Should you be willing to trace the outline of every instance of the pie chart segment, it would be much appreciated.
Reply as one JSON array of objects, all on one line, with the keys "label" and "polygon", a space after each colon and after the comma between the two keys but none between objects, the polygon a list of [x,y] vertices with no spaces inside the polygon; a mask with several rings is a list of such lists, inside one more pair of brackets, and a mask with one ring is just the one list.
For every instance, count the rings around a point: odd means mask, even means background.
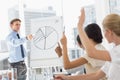
[{"label": "pie chart segment", "polygon": [[46,26],[45,29],[45,35],[47,36],[56,30],[52,29],[48,26]]},{"label": "pie chart segment", "polygon": [[57,36],[56,32],[55,31],[51,33],[46,37],[46,48],[49,49],[55,46],[58,41],[58,37],[54,37]]},{"label": "pie chart segment", "polygon": [[57,43],[58,41],[58,34],[56,30],[52,27],[48,26],[43,26],[45,27],[42,27],[37,30],[35,35],[33,41],[35,47],[41,50],[45,50],[53,48]]}]

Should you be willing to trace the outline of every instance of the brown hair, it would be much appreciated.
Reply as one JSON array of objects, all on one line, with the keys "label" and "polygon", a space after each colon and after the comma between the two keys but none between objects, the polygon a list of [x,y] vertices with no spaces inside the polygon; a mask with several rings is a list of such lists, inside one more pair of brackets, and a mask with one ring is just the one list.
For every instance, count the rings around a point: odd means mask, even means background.
[{"label": "brown hair", "polygon": [[11,20],[10,24],[12,24],[17,21],[21,22],[21,20],[17,18],[16,18],[12,20]]},{"label": "brown hair", "polygon": [[112,31],[118,36],[120,36],[120,15],[116,14],[110,14],[108,15],[107,15],[103,21],[103,27],[106,28],[110,29]]}]

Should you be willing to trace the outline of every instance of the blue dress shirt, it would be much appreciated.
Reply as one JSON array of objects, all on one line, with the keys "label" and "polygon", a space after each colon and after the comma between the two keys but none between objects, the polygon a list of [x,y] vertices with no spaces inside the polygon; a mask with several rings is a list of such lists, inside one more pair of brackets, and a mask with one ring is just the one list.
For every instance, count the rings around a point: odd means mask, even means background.
[{"label": "blue dress shirt", "polygon": [[[15,63],[21,61],[25,60],[24,59],[21,54],[21,49],[20,45],[22,45],[27,41],[26,37],[18,39],[17,35],[18,33],[14,31],[12,31],[7,37],[6,39],[8,44],[10,55],[9,53],[9,57],[8,61],[11,63]],[[26,57],[26,52],[24,47],[23,48],[24,54]]]}]

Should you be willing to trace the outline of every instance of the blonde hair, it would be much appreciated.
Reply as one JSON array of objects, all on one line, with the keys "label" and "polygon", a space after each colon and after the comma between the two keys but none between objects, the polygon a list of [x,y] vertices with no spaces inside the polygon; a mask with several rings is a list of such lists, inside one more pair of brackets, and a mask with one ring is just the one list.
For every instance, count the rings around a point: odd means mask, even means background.
[{"label": "blonde hair", "polygon": [[103,21],[103,27],[106,28],[110,29],[112,31],[118,36],[120,36],[120,15],[116,14],[110,14],[108,15],[107,15]]}]

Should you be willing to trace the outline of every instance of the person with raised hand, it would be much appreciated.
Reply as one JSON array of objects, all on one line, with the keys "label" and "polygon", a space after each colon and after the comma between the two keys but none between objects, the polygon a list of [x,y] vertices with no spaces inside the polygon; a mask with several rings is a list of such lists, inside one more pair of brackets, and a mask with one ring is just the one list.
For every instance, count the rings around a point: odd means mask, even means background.
[{"label": "person with raised hand", "polygon": [[[72,61],[70,61],[68,57],[68,53],[62,53],[62,48],[60,47],[62,47],[67,43],[61,44],[63,46],[59,46],[61,45],[59,43],[55,50],[59,57],[63,57],[63,61],[62,59],[64,67],[67,71],[72,73],[73,72],[78,71],[82,65],[85,65],[86,73],[92,73],[97,71],[98,70],[104,65],[105,61],[100,60],[96,59],[90,58],[85,51],[84,47],[81,42],[79,35],[78,34],[76,38],[78,45],[78,46],[84,50],[84,54],[82,55],[81,56],[81,57]],[[89,38],[89,40],[93,43],[95,48],[99,50],[105,50],[104,46],[101,44],[102,42],[103,37],[102,34],[100,27],[96,24],[94,23],[87,25],[84,30],[85,30],[86,33]],[[67,40],[67,38],[62,38],[61,41]]]},{"label": "person with raised hand", "polygon": [[102,60],[107,61],[103,67],[99,70],[97,72],[84,75],[70,76],[61,75],[57,75],[55,76],[55,80],[98,80],[105,76],[109,79],[107,80],[119,80],[120,78],[119,74],[120,72],[120,15],[116,14],[110,14],[105,17],[103,21],[103,24],[104,34],[109,43],[112,43],[112,41],[115,45],[115,47],[109,51],[105,50],[97,50],[90,41],[88,37],[83,29],[83,25],[85,20],[85,12],[83,8],[81,11],[81,14],[78,24],[79,35],[81,39],[83,45],[88,55],[89,56],[93,58]]}]

